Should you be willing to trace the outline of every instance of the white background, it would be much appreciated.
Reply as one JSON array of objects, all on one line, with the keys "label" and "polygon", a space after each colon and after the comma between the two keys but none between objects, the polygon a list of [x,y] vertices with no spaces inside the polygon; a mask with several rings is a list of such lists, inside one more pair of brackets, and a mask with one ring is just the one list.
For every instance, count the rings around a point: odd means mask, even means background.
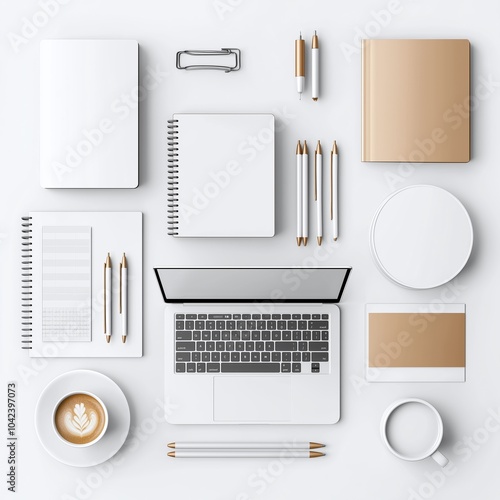
[{"label": "white background", "polygon": [[[496,219],[500,206],[498,152],[499,86],[479,90],[482,81],[500,82],[498,22],[500,10],[495,1],[402,1],[390,19],[375,21],[376,12],[389,7],[386,0],[356,2],[233,0],[162,1],[71,0],[16,48],[11,41],[41,9],[35,0],[3,3],[0,19],[0,58],[2,62],[0,124],[2,176],[0,186],[0,309],[2,373],[0,435],[6,435],[6,381],[18,382],[18,498],[61,499],[159,498],[200,499],[388,499],[429,498],[444,499],[497,498],[499,487],[499,425],[483,430],[490,412],[500,412],[500,344],[498,309],[499,238]],[[342,418],[338,425],[313,427],[257,426],[185,427],[154,423],[155,409],[163,399],[163,304],[152,269],[156,265],[297,265],[313,263],[354,266],[341,306],[342,334]],[[29,359],[20,348],[20,217],[30,210],[141,210],[144,214],[144,357],[139,359],[56,359],[43,362]],[[136,190],[43,190],[39,184],[39,42],[46,38],[134,38],[140,42],[140,78],[155,68],[163,72],[140,106],[140,187]],[[482,93],[472,116],[472,161],[467,164],[429,164],[403,168],[396,164],[361,164],[360,159],[360,58],[356,36],[367,28],[370,36],[389,37],[469,38],[472,45],[472,92]],[[166,123],[173,112],[274,112],[277,118],[276,151],[276,237],[262,240],[174,240],[166,235]],[[388,281],[376,268],[369,253],[368,232],[372,216],[383,199],[397,188],[418,183],[434,184],[448,189],[464,203],[472,218],[475,234],[474,253],[456,285],[425,291],[404,290]],[[364,304],[370,302],[433,302],[463,302],[467,304],[467,382],[463,384],[363,384]],[[56,462],[43,449],[34,431],[33,414],[39,393],[58,374],[80,368],[95,369],[113,378],[124,390],[132,409],[132,438],[119,457],[121,462],[94,469],[75,469]],[[312,244],[298,249],[295,243],[295,145],[297,140],[321,141],[327,152],[334,138],[340,147],[341,237],[327,258]],[[383,447],[378,433],[382,411],[396,398],[413,396],[427,399],[440,410],[446,427],[442,450],[453,462],[445,477],[431,460],[411,464],[396,459]],[[174,460],[166,457],[166,442],[180,440],[314,440],[328,443],[328,457],[284,464],[275,460]],[[321,98],[316,104],[311,101],[309,82],[302,102],[298,101],[293,74],[293,47],[300,28],[309,47],[314,28],[319,31],[322,54]],[[184,49],[215,49],[234,46],[243,50],[242,71],[233,74],[181,72],[175,69],[175,52]],[[0,447],[1,497],[5,498],[6,447]],[[324,236],[331,241],[330,226]]]}]

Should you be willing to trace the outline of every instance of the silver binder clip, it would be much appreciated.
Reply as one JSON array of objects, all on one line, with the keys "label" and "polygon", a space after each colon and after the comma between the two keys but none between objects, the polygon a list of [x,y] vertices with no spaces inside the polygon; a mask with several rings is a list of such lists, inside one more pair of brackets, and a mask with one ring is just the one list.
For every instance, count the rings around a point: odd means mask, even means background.
[{"label": "silver binder clip", "polygon": [[[177,69],[192,70],[221,70],[227,73],[240,70],[241,64],[241,50],[234,48],[223,48],[219,50],[186,50],[177,52],[176,59],[176,65]],[[181,55],[198,56],[234,56],[234,65],[230,66],[218,65],[209,64],[211,65],[197,64],[181,66]]]}]

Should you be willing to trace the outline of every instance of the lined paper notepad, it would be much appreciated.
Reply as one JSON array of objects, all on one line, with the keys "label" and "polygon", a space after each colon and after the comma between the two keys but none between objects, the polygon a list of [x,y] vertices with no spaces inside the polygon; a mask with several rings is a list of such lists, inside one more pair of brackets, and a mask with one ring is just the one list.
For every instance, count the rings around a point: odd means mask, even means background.
[{"label": "lined paper notepad", "polygon": [[43,341],[91,341],[91,226],[43,226],[42,231],[42,337]]}]

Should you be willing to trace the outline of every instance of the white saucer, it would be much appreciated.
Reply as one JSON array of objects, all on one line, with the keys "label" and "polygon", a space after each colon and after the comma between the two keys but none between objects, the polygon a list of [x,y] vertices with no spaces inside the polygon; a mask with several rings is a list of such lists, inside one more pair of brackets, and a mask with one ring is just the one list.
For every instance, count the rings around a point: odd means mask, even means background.
[{"label": "white saucer", "polygon": [[[37,434],[45,450],[55,459],[67,465],[78,467],[88,467],[97,465],[113,457],[123,445],[128,435],[130,424],[130,409],[126,398],[119,386],[108,377],[98,372],[87,370],[76,370],[63,374],[56,378],[44,389],[39,398],[35,412],[35,426]],[[105,435],[94,445],[84,448],[75,448],[64,443],[56,434],[52,425],[52,414],[55,406],[66,393],[82,390],[94,393],[105,403],[109,416],[109,425]]]},{"label": "white saucer", "polygon": [[370,247],[377,266],[389,279],[402,286],[415,289],[426,289],[441,286],[454,278],[464,268],[472,251],[473,239],[473,230],[470,218],[466,210],[459,200],[447,191],[439,187],[427,185],[416,185],[404,188],[392,194],[382,203],[373,220],[370,233]]}]

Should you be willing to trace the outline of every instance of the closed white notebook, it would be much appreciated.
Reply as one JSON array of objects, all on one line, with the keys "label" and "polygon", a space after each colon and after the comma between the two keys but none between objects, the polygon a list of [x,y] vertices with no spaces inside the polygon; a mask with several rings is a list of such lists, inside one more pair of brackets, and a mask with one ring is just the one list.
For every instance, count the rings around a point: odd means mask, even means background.
[{"label": "closed white notebook", "polygon": [[[142,357],[142,212],[32,212],[23,221],[23,269],[22,348],[28,349],[31,357]],[[104,262],[109,251],[112,265],[111,300],[111,341],[107,344],[104,333]],[[122,317],[120,313],[120,263],[124,252],[126,254],[128,269],[127,311],[128,331],[126,342],[122,343]]]},{"label": "closed white notebook", "polygon": [[40,45],[40,183],[43,188],[135,188],[138,184],[138,59],[138,43],[134,40],[43,40]]},{"label": "closed white notebook", "polygon": [[169,190],[168,194],[169,234],[180,237],[273,237],[275,232],[275,122],[273,114],[174,114],[169,124]]}]

